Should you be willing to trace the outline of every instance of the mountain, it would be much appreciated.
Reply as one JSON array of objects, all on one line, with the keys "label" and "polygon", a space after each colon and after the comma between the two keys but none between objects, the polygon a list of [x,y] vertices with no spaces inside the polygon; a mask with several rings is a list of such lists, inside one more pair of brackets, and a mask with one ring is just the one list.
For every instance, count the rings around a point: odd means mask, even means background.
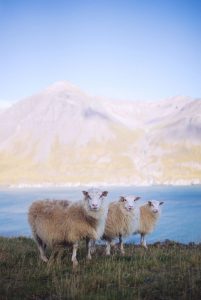
[{"label": "mountain", "polygon": [[201,177],[201,99],[193,99],[189,97],[175,97],[158,102],[138,102],[116,101],[92,97],[68,82],[63,81],[56,83],[39,93],[16,103],[10,107],[0,112],[0,184],[105,184],[146,184],[155,183],[159,184],[166,183],[176,184],[183,183],[198,183]]}]

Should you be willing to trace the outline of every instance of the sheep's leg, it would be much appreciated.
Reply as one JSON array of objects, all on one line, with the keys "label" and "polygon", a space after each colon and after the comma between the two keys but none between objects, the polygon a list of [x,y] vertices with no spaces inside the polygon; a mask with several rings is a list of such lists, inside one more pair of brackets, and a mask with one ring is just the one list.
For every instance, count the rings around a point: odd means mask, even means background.
[{"label": "sheep's leg", "polygon": [[43,247],[39,246],[38,247],[40,254],[41,259],[45,262],[48,262],[48,259],[46,255],[45,254]]},{"label": "sheep's leg", "polygon": [[125,255],[124,245],[123,244],[122,235],[119,235],[119,241],[120,251],[122,255]]},{"label": "sheep's leg", "polygon": [[88,237],[87,236],[86,241],[87,253],[88,251],[87,256],[88,257],[86,258],[91,259],[91,254],[95,252],[95,240],[99,239],[98,238],[97,232],[94,229],[93,232],[91,239]]},{"label": "sheep's leg", "polygon": [[111,248],[111,242],[110,241],[106,241],[106,254],[108,257],[111,253],[110,254]]},{"label": "sheep's leg", "polygon": [[95,240],[91,240],[91,254],[95,253],[96,247]]},{"label": "sheep's leg", "polygon": [[141,241],[140,242],[142,246],[146,249],[147,249],[147,243],[146,245],[145,235],[143,234],[141,234]]},{"label": "sheep's leg", "polygon": [[78,265],[77,256],[76,258],[78,246],[78,242],[77,242],[73,244],[73,252],[72,256],[73,268],[74,268]]},{"label": "sheep's leg", "polygon": [[63,246],[61,245],[57,245],[55,249],[54,256],[53,255],[54,259],[55,260],[58,262],[56,263],[60,263],[62,258],[62,256],[64,252]]},{"label": "sheep's leg", "polygon": [[111,247],[115,248],[116,246],[116,245],[115,241],[111,241],[110,246],[111,244]]},{"label": "sheep's leg", "polygon": [[36,233],[34,236],[34,240],[35,239],[39,252],[40,252],[40,258],[43,260],[41,261],[48,262],[48,258],[46,257],[45,250],[46,246],[43,242]]},{"label": "sheep's leg", "polygon": [[87,259],[90,260],[91,260],[92,256],[91,258],[91,254],[92,250],[91,252],[93,245],[93,241],[87,238],[86,240],[87,248]]}]

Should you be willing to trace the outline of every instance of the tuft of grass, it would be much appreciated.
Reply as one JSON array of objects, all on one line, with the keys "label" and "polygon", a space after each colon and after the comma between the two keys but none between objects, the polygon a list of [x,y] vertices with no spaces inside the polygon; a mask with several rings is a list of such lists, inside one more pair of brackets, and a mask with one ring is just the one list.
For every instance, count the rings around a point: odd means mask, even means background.
[{"label": "tuft of grass", "polygon": [[33,240],[25,237],[13,238],[2,238],[0,240],[0,299],[4,300],[21,299],[31,300],[35,299],[40,300],[45,299],[49,300],[60,299],[98,300],[113,299],[143,299],[164,300],[201,299],[201,244],[196,245],[192,243],[188,245],[181,244],[169,241],[162,243],[157,243],[150,245],[148,251],[136,245],[126,245],[126,255],[122,257],[116,249],[111,257],[104,256],[104,248],[99,245],[91,261],[86,260],[86,250],[83,243],[78,254],[79,265],[76,271],[72,271],[71,258],[71,249],[65,249],[61,254],[61,259],[51,260],[47,265],[40,260],[36,246]]}]

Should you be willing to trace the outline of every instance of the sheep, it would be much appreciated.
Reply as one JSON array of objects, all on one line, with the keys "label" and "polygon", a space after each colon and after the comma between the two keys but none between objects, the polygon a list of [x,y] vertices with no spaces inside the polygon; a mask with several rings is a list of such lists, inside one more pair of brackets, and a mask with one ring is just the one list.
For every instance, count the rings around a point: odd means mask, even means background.
[{"label": "sheep", "polygon": [[55,200],[45,199],[47,200],[43,200],[46,201],[47,205],[47,207],[48,207],[52,209],[53,209],[56,204],[56,206],[58,205],[63,207],[64,208],[68,206],[73,202],[69,200],[57,200],[53,199]]},{"label": "sheep", "polygon": [[[103,199],[107,196],[108,192],[97,189],[90,189],[87,191],[83,191],[84,199],[78,202],[72,203],[68,201],[55,201],[45,200],[33,202],[29,210],[28,216],[28,220],[32,230],[33,237],[38,247],[40,253],[40,257],[44,262],[48,261],[45,251],[46,246],[53,248],[60,245],[73,245],[73,252],[71,260],[74,268],[79,264],[76,257],[78,246],[78,242],[83,239],[92,240],[100,239],[103,234],[108,210],[108,206]],[[90,241],[89,245],[87,257],[91,259],[91,254]]]},{"label": "sheep", "polygon": [[130,235],[133,231],[133,227],[132,227],[134,215],[135,215],[135,201],[136,201],[141,198],[139,197],[133,196],[129,196],[125,197],[121,196],[118,202],[114,202],[110,203],[104,232],[103,239],[106,240],[106,255],[110,255],[111,246],[114,239],[118,237],[119,237],[120,244],[119,242],[121,254],[124,255],[125,253],[122,240],[122,237]]},{"label": "sheep", "polygon": [[156,223],[160,217],[161,211],[160,206],[165,202],[160,202],[156,200],[153,200],[149,201],[145,204],[137,208],[133,220],[133,234],[138,234],[138,232],[141,236],[140,243],[144,248],[147,248],[146,239],[145,241],[145,236],[153,231],[155,227]]}]

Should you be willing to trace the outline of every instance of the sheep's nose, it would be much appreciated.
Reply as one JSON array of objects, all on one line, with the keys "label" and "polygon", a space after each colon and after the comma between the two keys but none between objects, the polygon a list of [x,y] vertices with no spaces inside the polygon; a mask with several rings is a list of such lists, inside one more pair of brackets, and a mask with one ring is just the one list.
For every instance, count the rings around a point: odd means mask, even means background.
[{"label": "sheep's nose", "polygon": [[98,204],[92,204],[93,209],[94,208],[98,208]]},{"label": "sheep's nose", "polygon": [[156,213],[159,211],[156,209],[154,209],[153,212]]},{"label": "sheep's nose", "polygon": [[129,209],[132,209],[134,207],[131,205],[129,205]]}]

